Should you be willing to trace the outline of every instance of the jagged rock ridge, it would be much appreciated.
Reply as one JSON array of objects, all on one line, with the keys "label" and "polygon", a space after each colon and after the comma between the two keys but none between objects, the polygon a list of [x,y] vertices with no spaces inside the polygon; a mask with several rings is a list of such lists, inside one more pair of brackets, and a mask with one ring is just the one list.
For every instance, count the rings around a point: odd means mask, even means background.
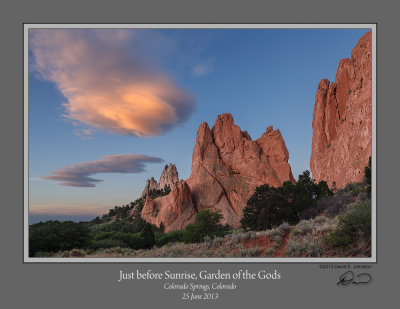
[{"label": "jagged rock ridge", "polygon": [[171,193],[167,196],[161,197],[154,200],[147,199],[142,210],[142,217],[147,221],[157,225],[162,223],[166,231],[183,228],[187,224],[193,222],[196,211],[203,209],[219,209],[224,217],[223,222],[235,227],[239,227],[243,209],[246,205],[248,199],[253,193],[256,187],[266,183],[275,186],[280,186],[285,181],[294,181],[288,160],[289,156],[287,148],[279,130],[273,130],[272,126],[268,127],[265,133],[259,138],[253,141],[248,133],[235,125],[231,114],[223,114],[218,116],[211,131],[206,122],[202,123],[198,129],[197,136],[192,158],[192,171],[190,177],[186,180],[173,185]]},{"label": "jagged rock ridge", "polygon": [[313,177],[318,182],[324,179],[331,186],[334,181],[339,189],[348,183],[362,181],[364,174],[364,169],[368,164],[368,160],[371,155],[371,32],[367,32],[358,42],[351,53],[351,59],[342,59],[339,64],[334,82],[330,83],[326,78],[319,83],[317,90],[312,123],[313,133],[310,165]]},{"label": "jagged rock ridge", "polygon": [[170,187],[175,183],[177,183],[179,180],[177,169],[175,165],[171,163],[168,165],[166,165],[161,174],[159,182],[157,184],[157,181],[152,177],[146,181],[146,184],[141,196],[143,198],[147,195],[148,195],[150,191],[155,190],[160,190],[165,188],[165,186]]}]

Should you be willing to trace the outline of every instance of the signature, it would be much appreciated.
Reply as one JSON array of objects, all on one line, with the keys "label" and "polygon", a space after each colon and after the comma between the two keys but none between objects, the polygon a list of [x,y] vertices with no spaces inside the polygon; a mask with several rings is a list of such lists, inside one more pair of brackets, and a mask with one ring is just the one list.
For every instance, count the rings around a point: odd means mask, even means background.
[{"label": "signature", "polygon": [[366,284],[372,281],[372,279],[371,275],[367,273],[363,273],[356,275],[351,271],[348,271],[344,273],[339,277],[339,283],[338,281],[337,285],[342,285],[357,284],[355,285],[362,284]]}]

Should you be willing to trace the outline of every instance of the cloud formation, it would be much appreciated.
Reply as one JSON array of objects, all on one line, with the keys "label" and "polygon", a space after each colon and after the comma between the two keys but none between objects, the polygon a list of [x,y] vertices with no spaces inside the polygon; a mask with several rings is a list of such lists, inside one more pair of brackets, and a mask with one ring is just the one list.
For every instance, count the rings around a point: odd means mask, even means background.
[{"label": "cloud formation", "polygon": [[[137,136],[156,136],[184,122],[194,110],[196,103],[194,97],[189,93],[177,86],[170,77],[155,65],[155,61],[150,60],[143,47],[150,44],[142,44],[146,37],[137,34],[134,30],[128,29],[31,29],[29,35],[29,47],[32,57],[30,64],[30,68],[38,77],[55,83],[57,87],[67,100],[63,105],[65,109],[65,116],[72,121],[94,128],[118,134],[129,134]],[[150,40],[153,36],[148,36],[146,40]]]},{"label": "cloud formation", "polygon": [[208,59],[196,65],[192,68],[192,76],[195,77],[200,77],[212,73],[214,68],[214,59],[212,58],[208,58]]},{"label": "cloud formation", "polygon": [[160,158],[137,154],[120,154],[116,155],[101,156],[100,160],[96,160],[89,162],[84,162],[66,167],[50,173],[53,175],[44,176],[41,178],[50,180],[63,181],[59,185],[77,187],[95,187],[95,184],[102,181],[102,180],[89,177],[95,174],[102,173],[140,173],[145,171],[145,163],[160,163],[164,161]]}]

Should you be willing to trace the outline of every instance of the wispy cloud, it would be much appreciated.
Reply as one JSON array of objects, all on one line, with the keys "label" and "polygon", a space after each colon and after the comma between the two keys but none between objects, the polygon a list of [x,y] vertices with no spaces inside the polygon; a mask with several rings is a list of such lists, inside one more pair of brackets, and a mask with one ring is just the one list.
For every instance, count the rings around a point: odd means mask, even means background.
[{"label": "wispy cloud", "polygon": [[78,129],[74,130],[75,134],[83,139],[88,140],[86,139],[91,139],[93,134],[93,131],[89,129]]},{"label": "wispy cloud", "polygon": [[84,162],[66,167],[60,169],[51,173],[51,175],[41,177],[48,180],[63,181],[59,185],[77,187],[95,187],[95,184],[102,181],[102,180],[89,177],[99,173],[140,173],[145,171],[145,163],[160,163],[164,161],[160,158],[137,154],[119,154],[117,155],[109,155],[101,157],[100,159],[88,162]]},{"label": "wispy cloud", "polygon": [[32,215],[98,215],[102,214],[107,213],[109,209],[114,206],[108,205],[102,205],[91,203],[87,205],[84,205],[84,202],[52,202],[54,203],[42,204],[33,204],[29,206],[29,214]]},{"label": "wispy cloud", "polygon": [[214,60],[213,58],[209,58],[204,61],[192,67],[192,76],[195,77],[200,77],[212,73],[214,69]]},{"label": "wispy cloud", "polygon": [[[189,93],[177,86],[171,78],[151,61],[142,47],[151,45],[141,44],[144,36],[138,36],[134,30],[126,29],[34,29],[30,31],[29,42],[30,51],[33,56],[30,63],[31,69],[41,78],[55,83],[58,88],[68,101],[63,104],[65,111],[65,117],[73,121],[98,129],[119,134],[129,134],[139,136],[156,136],[184,122],[194,110],[196,103],[194,97]],[[149,36],[149,40],[155,37]]]}]

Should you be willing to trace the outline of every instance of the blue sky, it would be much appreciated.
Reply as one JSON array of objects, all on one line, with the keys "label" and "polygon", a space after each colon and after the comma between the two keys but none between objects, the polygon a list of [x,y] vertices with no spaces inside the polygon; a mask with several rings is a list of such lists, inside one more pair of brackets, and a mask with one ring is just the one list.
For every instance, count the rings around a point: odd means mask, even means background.
[{"label": "blue sky", "polygon": [[289,151],[289,161],[295,178],[309,168],[312,134],[312,115],[317,85],[324,78],[334,81],[337,65],[342,58],[349,58],[352,49],[367,29],[171,29],[95,30],[31,30],[29,37],[29,190],[30,213],[36,217],[95,216],[116,205],[126,204],[138,198],[148,177],[154,176],[157,180],[165,164],[172,162],[177,165],[180,178],[187,179],[190,174],[192,152],[198,127],[205,120],[211,127],[220,113],[231,113],[236,124],[256,139],[271,125],[276,129],[280,129]]}]

